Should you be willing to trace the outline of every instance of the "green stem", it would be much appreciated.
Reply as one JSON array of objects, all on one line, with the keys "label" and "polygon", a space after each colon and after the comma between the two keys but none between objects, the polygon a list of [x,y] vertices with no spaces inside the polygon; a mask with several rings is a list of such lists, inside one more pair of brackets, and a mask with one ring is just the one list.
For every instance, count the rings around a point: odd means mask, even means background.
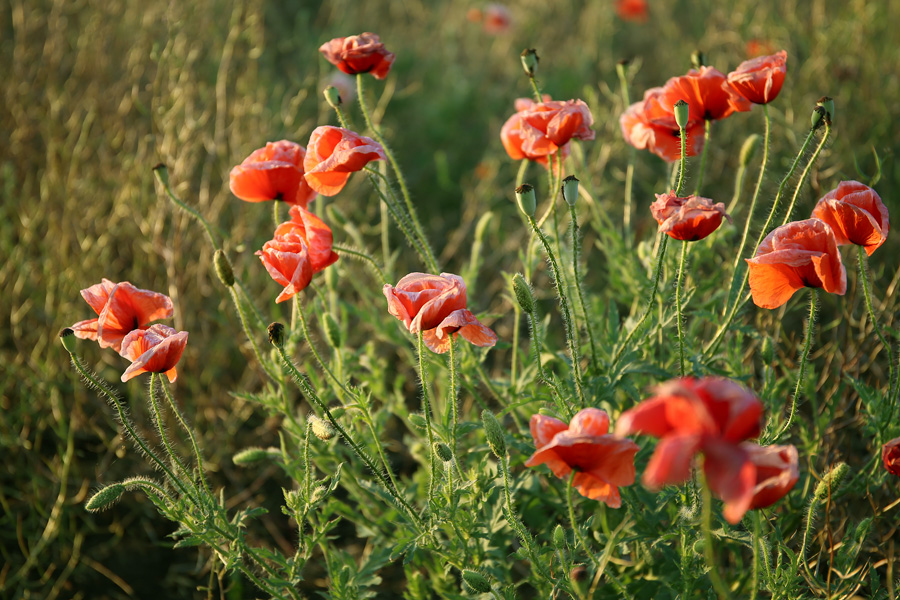
[{"label": "green stem", "polygon": [[182,428],[188,436],[197,462],[197,466],[200,480],[208,496],[214,498],[205,476],[202,456],[195,435],[178,406],[171,391],[162,379],[162,374],[157,374],[162,388],[169,404],[178,421]]},{"label": "green stem", "polygon": [[[631,218],[633,210],[632,206],[633,200],[633,180],[636,157],[636,149],[629,145],[629,152],[625,180],[625,191],[624,214],[623,220],[626,246],[630,246],[631,242]],[[620,89],[623,100],[624,108],[627,109],[631,105],[627,79],[625,69],[621,68],[617,68],[620,84]]]},{"label": "green stem", "polygon": [[537,84],[536,80],[533,76],[529,76],[529,79],[535,99],[535,102],[542,103],[543,101],[542,95],[539,87]]},{"label": "green stem", "polygon": [[169,184],[167,168],[163,165],[159,165],[153,169],[154,174],[169,198],[176,206],[198,221],[204,228],[212,246],[216,250],[220,249],[211,225],[198,211],[190,207],[174,195]]},{"label": "green stem", "polygon": [[539,376],[542,382],[546,384],[551,389],[551,393],[561,411],[567,418],[571,418],[576,412],[571,406],[567,399],[561,392],[555,381],[548,375],[543,366],[541,357],[540,338],[538,327],[538,321],[536,316],[533,312],[528,314],[531,330],[531,337]]},{"label": "green stem", "polygon": [[709,570],[709,575],[714,589],[721,600],[730,598],[730,593],[719,575],[715,560],[711,527],[712,519],[712,499],[708,484],[704,475],[702,486],[702,531],[704,538],[704,554]]},{"label": "green stem", "polygon": [[572,469],[566,489],[566,497],[570,524],[576,538],[595,567],[599,567],[599,562],[592,551],[587,541],[583,536],[579,528],[575,517],[573,501],[573,491],[574,479],[577,473],[577,469]]},{"label": "green stem", "polygon": [[[437,272],[437,266],[427,244],[423,244],[414,231],[414,226],[408,219],[407,215],[400,206],[385,176],[378,171],[369,167],[363,168],[369,175],[376,192],[385,204],[401,231],[415,250],[419,253],[430,272]],[[388,194],[386,195],[376,181],[374,177],[379,177],[384,181]]]},{"label": "green stem", "polygon": [[781,224],[782,226],[791,221],[793,211],[801,191],[807,178],[819,155],[829,139],[831,134],[831,128],[830,124],[826,124],[825,133],[811,158],[808,162],[793,193],[792,198]]},{"label": "green stem", "polygon": [[809,315],[803,349],[800,360],[799,370],[792,400],[790,412],[787,422],[770,443],[777,442],[783,434],[787,432],[791,426],[794,420],[798,399],[801,393],[807,363],[813,337],[817,306],[817,288],[811,288],[810,305]]},{"label": "green stem", "polygon": [[333,245],[331,249],[339,254],[344,254],[349,255],[366,262],[374,269],[382,283],[387,282],[387,280],[383,271],[375,259],[364,252],[338,245]]},{"label": "green stem", "polygon": [[343,110],[339,105],[334,108],[339,122],[342,128],[346,129],[350,129],[348,120]]},{"label": "green stem", "polygon": [[234,287],[229,287],[233,302],[236,308],[243,328],[246,336],[250,342],[254,353],[260,366],[271,379],[280,385],[283,381],[271,369],[267,361],[265,361],[248,322],[243,306]]},{"label": "green stem", "polygon": [[334,383],[341,392],[341,400],[343,400],[343,395],[351,395],[345,386],[343,382],[338,379],[322,358],[312,340],[305,317],[304,312],[299,301],[294,302],[295,309],[294,314],[298,315],[303,335],[316,361],[320,367]]},{"label": "green stem", "polygon": [[172,446],[165,429],[162,413],[156,398],[156,389],[157,373],[151,373],[149,395],[152,410],[152,414],[162,443],[171,461],[184,476],[192,489],[197,496],[197,502],[200,498],[200,493],[189,471]]},{"label": "green stem", "polygon": [[759,510],[755,510],[753,516],[754,527],[751,538],[753,547],[751,590],[750,600],[755,600],[758,594],[759,584],[759,555],[760,533],[760,521]]},{"label": "green stem", "polygon": [[450,374],[450,402],[452,418],[451,426],[450,445],[454,459],[457,459],[457,443],[458,411],[458,383],[457,378],[456,347],[457,343],[456,334],[450,334],[449,364]]},{"label": "green stem", "polygon": [[420,382],[422,387],[422,401],[428,439],[430,476],[427,500],[427,505],[430,512],[432,505],[435,483],[435,470],[434,439],[432,421],[432,410],[430,400],[424,360],[424,351],[423,332],[419,331],[417,337],[417,351]]},{"label": "green stem", "polygon": [[275,228],[277,228],[281,223],[279,211],[280,205],[280,201],[276,200],[272,200],[273,210],[273,219]]},{"label": "green stem", "polygon": [[686,374],[685,363],[685,344],[682,320],[682,301],[681,294],[683,286],[684,275],[688,244],[686,240],[682,242],[682,247],[676,285],[676,308],[677,330],[679,343],[680,373],[683,378]]},{"label": "green stem", "polygon": [[711,129],[711,120],[706,120],[704,130],[704,147],[701,156],[700,165],[697,179],[697,183],[694,194],[699,196],[704,177],[709,145]]},{"label": "green stem", "polygon": [[511,358],[510,379],[510,386],[511,390],[515,391],[517,387],[517,378],[518,357],[519,335],[521,313],[521,309],[516,301],[513,304],[514,311],[513,330],[513,337]]},{"label": "green stem", "polygon": [[569,205],[570,211],[571,229],[573,260],[573,270],[575,282],[575,286],[582,312],[585,328],[588,334],[591,351],[591,366],[596,373],[598,369],[598,365],[595,342],[592,329],[588,315],[588,311],[583,292],[581,278],[579,272],[579,266],[581,245],[580,232],[577,219],[577,214],[574,205]]},{"label": "green stem", "polygon": [[763,152],[762,163],[750,207],[748,212],[740,246],[734,264],[734,271],[737,271],[741,259],[743,255],[756,206],[764,178],[767,165],[770,139],[770,118],[767,106],[765,103],[763,108],[765,119],[764,147]]},{"label": "green stem", "polygon": [[894,395],[895,376],[894,367],[895,363],[893,350],[893,346],[887,339],[883,333],[877,321],[871,296],[866,254],[863,246],[857,246],[858,256],[859,280],[863,289],[866,306],[874,330],[877,336],[888,353],[889,359],[889,387],[888,398],[893,399]]},{"label": "green stem", "polygon": [[680,127],[679,129],[680,151],[679,173],[678,180],[674,193],[676,197],[680,196],[684,187],[686,164],[686,154],[687,134],[685,129]]}]

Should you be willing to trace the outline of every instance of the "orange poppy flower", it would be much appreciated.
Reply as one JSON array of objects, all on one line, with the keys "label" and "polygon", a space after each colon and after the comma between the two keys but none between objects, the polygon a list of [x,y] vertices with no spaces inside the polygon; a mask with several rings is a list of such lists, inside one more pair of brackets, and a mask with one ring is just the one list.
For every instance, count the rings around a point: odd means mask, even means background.
[{"label": "orange poppy flower", "polygon": [[102,348],[113,347],[116,351],[120,351],[123,338],[133,330],[146,328],[151,321],[173,317],[173,300],[163,294],[137,288],[128,282],[114,283],[104,278],[101,283],[82,290],[81,295],[97,314],[98,318],[79,322],[71,326],[76,336],[82,339],[97,340]]},{"label": "orange poppy flower", "polygon": [[636,433],[643,433],[661,438],[643,476],[644,485],[654,488],[683,483],[689,479],[694,456],[698,453],[704,454],[703,469],[710,489],[725,502],[724,517],[732,524],[737,523],[752,504],[757,484],[757,469],[742,441],[759,436],[763,406],[755,395],[738,384],[726,379],[710,377],[699,379],[687,377],[669,381],[657,387],[655,395],[622,414],[616,428],[616,434],[621,436]]},{"label": "orange poppy flower", "polygon": [[287,233],[266,242],[261,250],[255,253],[260,259],[273,280],[284,287],[283,291],[276,297],[276,303],[284,302],[307,287],[311,280],[313,274],[308,247],[303,237],[296,233]]},{"label": "orange poppy flower", "polygon": [[481,23],[485,32],[492,35],[498,35],[508,32],[512,26],[512,17],[508,8],[502,4],[492,3],[486,6],[483,11],[477,8],[471,8],[467,13],[467,20],[473,23]]},{"label": "orange poppy flower", "polygon": [[741,63],[736,70],[728,74],[727,81],[730,86],[746,99],[755,104],[766,104],[774,100],[780,92],[786,75],[786,63],[787,55],[786,51],[782,50],[776,54],[754,58]]},{"label": "orange poppy flower", "polygon": [[619,17],[626,21],[631,21],[641,23],[646,23],[649,17],[648,4],[646,0],[617,0],[616,7],[616,12]]},{"label": "orange poppy flower", "polygon": [[412,273],[403,277],[395,287],[388,284],[384,285],[383,291],[388,303],[389,312],[404,323],[410,333],[415,334],[422,331],[424,344],[435,353],[446,353],[450,347],[450,335],[457,333],[476,346],[493,346],[497,340],[496,334],[478,321],[474,314],[467,309],[466,285],[460,276],[443,272],[440,276],[423,273]]},{"label": "orange poppy flower", "polygon": [[332,230],[320,219],[316,215],[296,205],[290,209],[291,221],[280,224],[275,231],[274,237],[276,238],[294,234],[302,238],[308,250],[311,269],[313,274],[318,273],[338,260],[339,256],[333,251],[333,237]]},{"label": "orange poppy flower", "polygon": [[545,165],[549,162],[547,157],[556,153],[566,146],[571,139],[592,140],[596,137],[591,127],[593,118],[587,105],[582,100],[530,102],[520,98],[516,103],[517,112],[508,119],[501,129],[501,141],[509,156],[515,160],[526,158]]},{"label": "orange poppy flower", "polygon": [[371,73],[376,79],[384,79],[387,75],[395,58],[394,54],[386,51],[378,35],[367,32],[359,35],[332,39],[321,46],[319,50],[327,60],[349,75],[353,75],[361,73]]},{"label": "orange poppy flower", "polygon": [[761,446],[751,442],[745,442],[741,446],[748,454],[756,469],[756,484],[753,491],[753,498],[749,509],[754,509],[768,507],[785,496],[794,486],[799,479],[798,460],[798,453],[796,447],[792,445],[783,445]]},{"label": "orange poppy flower", "polygon": [[826,292],[844,295],[847,286],[846,271],[841,259],[833,231],[824,221],[817,219],[808,219],[803,221],[791,222],[772,231],[761,243],[754,258],[746,260],[749,265],[749,284],[754,303],[759,307],[772,309],[782,306],[798,290],[804,287],[823,288]]},{"label": "orange poppy flower", "polygon": [[360,171],[370,162],[376,160],[386,160],[386,156],[381,145],[372,139],[343,128],[331,126],[320,126],[313,131],[310,138],[304,163],[306,181],[313,190],[325,196],[333,196],[340,192],[346,184],[352,172]]},{"label": "orange poppy flower", "polygon": [[529,467],[546,464],[557,477],[563,478],[569,476],[573,469],[577,471],[572,483],[578,492],[585,497],[603,502],[612,508],[620,508],[621,502],[618,486],[632,485],[635,478],[634,457],[639,448],[633,441],[609,434],[609,417],[605,411],[595,408],[586,408],[577,413],[568,425],[560,420],[540,414],[533,415],[530,421],[530,428],[537,451],[524,464]]},{"label": "orange poppy flower", "polygon": [[303,162],[307,151],[301,146],[286,140],[275,142],[268,142],[265,147],[255,150],[239,165],[234,167],[230,173],[230,189],[235,196],[249,202],[260,202],[272,200],[280,200],[305,207],[315,198],[316,192],[310,188],[304,179]]},{"label": "orange poppy flower", "polygon": [[890,473],[899,477],[900,477],[900,438],[895,438],[884,444],[882,450],[882,460],[884,468]]},{"label": "orange poppy flower", "polygon": [[[647,149],[670,163],[680,159],[681,147],[680,130],[674,120],[674,111],[672,115],[672,124],[661,125],[650,120],[649,114],[660,114],[661,110],[658,106],[659,98],[664,90],[660,86],[646,91],[643,100],[633,104],[620,116],[620,126],[626,142],[639,150]],[[689,121],[686,128],[687,144],[685,151],[686,156],[696,156],[702,151],[704,140],[704,126],[702,121]]]},{"label": "orange poppy flower", "polygon": [[143,373],[165,373],[171,383],[177,379],[176,365],[180,359],[187,343],[188,332],[178,332],[173,328],[160,324],[156,324],[147,329],[131,331],[123,340],[120,355],[132,361],[132,365],[128,367],[121,377],[122,383]]},{"label": "orange poppy flower", "polygon": [[703,66],[698,70],[692,69],[684,76],[670,78],[653,102],[647,104],[645,108],[648,119],[655,124],[677,129],[673,105],[681,99],[689,103],[689,123],[700,122],[707,120],[718,120],[728,117],[734,112],[750,111],[751,103],[729,86],[726,76],[713,67]]},{"label": "orange poppy flower", "polygon": [[820,219],[829,225],[834,233],[838,245],[855,244],[863,247],[869,256],[885,242],[889,229],[889,214],[879,195],[871,188],[856,181],[842,181],[837,188],[827,193],[817,204],[811,216]]},{"label": "orange poppy flower", "polygon": [[657,200],[651,204],[650,209],[653,216],[659,224],[659,231],[665,233],[674,239],[688,241],[695,241],[705,238],[719,227],[723,218],[732,219],[725,213],[725,207],[723,203],[714,203],[710,199],[697,196],[677,197],[674,192],[656,195]]}]

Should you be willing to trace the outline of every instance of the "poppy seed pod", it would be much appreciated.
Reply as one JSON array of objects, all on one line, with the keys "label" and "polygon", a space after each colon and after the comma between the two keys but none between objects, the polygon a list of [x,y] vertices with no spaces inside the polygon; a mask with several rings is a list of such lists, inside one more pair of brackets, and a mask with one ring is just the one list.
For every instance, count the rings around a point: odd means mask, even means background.
[{"label": "poppy seed pod", "polygon": [[695,69],[699,69],[705,65],[705,54],[701,50],[697,49],[692,52],[691,57],[690,56],[692,65]]},{"label": "poppy seed pod", "polygon": [[817,105],[813,110],[810,119],[811,124],[811,128],[814,130],[819,128],[827,122],[827,111],[822,105]]},{"label": "poppy seed pod", "polygon": [[520,209],[527,217],[533,217],[536,209],[536,198],[533,186],[527,183],[525,183],[515,189],[516,199]]},{"label": "poppy seed pod", "polygon": [[284,335],[285,329],[284,325],[278,322],[273,322],[267,327],[269,342],[278,348],[284,347]]},{"label": "poppy seed pod", "polygon": [[501,425],[493,413],[487,409],[482,412],[482,420],[485,432],[487,442],[493,454],[498,458],[505,458],[507,451],[505,437]]},{"label": "poppy seed pod", "polygon": [[579,180],[574,175],[570,175],[563,179],[562,189],[562,193],[565,200],[570,206],[575,206],[578,197],[579,187]]},{"label": "poppy seed pod", "polygon": [[535,49],[524,49],[520,56],[523,67],[525,72],[528,77],[533,78],[535,77],[539,61],[540,60]]},{"label": "poppy seed pod", "polygon": [[222,249],[217,249],[214,255],[214,265],[217,275],[222,283],[228,287],[234,286],[235,282],[232,265]]},{"label": "poppy seed pod", "polygon": [[516,299],[519,305],[525,313],[531,315],[534,311],[534,298],[530,287],[521,274],[517,273],[513,278],[513,286]]},{"label": "poppy seed pod", "polygon": [[826,122],[830,125],[834,117],[834,110],[835,110],[833,98],[824,96],[817,101],[817,106],[822,107],[826,112]]},{"label": "poppy seed pod", "polygon": [[59,332],[59,337],[66,351],[71,354],[75,352],[75,339],[74,330],[68,327],[66,327]]},{"label": "poppy seed pod", "polygon": [[337,110],[342,103],[342,99],[339,91],[334,85],[328,85],[323,91],[323,95],[326,101],[333,109]]},{"label": "poppy seed pod", "polygon": [[680,99],[674,103],[673,107],[676,123],[680,129],[685,129],[689,121],[690,109],[689,105],[684,99]]}]

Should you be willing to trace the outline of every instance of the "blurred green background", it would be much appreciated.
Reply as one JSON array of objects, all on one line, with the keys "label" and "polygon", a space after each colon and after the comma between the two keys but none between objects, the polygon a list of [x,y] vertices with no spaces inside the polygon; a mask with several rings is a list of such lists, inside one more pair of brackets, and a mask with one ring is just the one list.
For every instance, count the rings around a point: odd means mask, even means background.
[{"label": "blurred green background", "polygon": [[[257,389],[262,379],[245,344],[234,343],[239,324],[212,270],[212,254],[200,229],[161,196],[150,169],[165,162],[177,194],[225,231],[234,266],[274,320],[286,315],[253,252],[271,237],[271,211],[236,200],[228,190],[228,170],[265,141],[288,139],[304,144],[315,126],[336,122],[320,93],[336,71],[316,50],[330,38],[374,30],[398,57],[386,82],[371,82],[385,134],[404,168],[420,213],[446,271],[459,272],[468,264],[474,226],[483,212],[492,211],[481,274],[468,285],[481,310],[500,316],[511,311],[500,269],[512,270],[522,241],[511,195],[517,167],[503,152],[498,133],[518,97],[531,94],[517,57],[524,47],[538,48],[542,89],[558,99],[583,98],[592,107],[598,139],[585,145],[583,180],[613,220],[621,220],[624,170],[628,154],[617,125],[623,107],[614,65],[621,59],[633,60],[631,99],[689,69],[691,51],[702,48],[709,64],[726,73],[746,58],[750,40],[788,51],[788,74],[782,93],[772,106],[774,163],[765,193],[771,194],[805,134],[810,110],[821,95],[836,98],[835,136],[811,177],[806,204],[844,179],[870,180],[883,167],[876,188],[892,212],[900,208],[894,154],[900,140],[900,45],[896,44],[897,2],[801,0],[653,2],[645,25],[619,20],[612,2],[522,1],[508,4],[514,20],[510,32],[490,36],[466,14],[484,3],[451,1],[331,2],[90,2],[83,0],[8,0],[0,4],[0,290],[0,457],[0,595],[12,598],[205,598],[206,557],[195,549],[171,550],[166,535],[173,530],[144,498],[132,495],[109,512],[89,515],[81,505],[97,485],[149,469],[122,439],[104,402],[80,384],[55,336],[60,328],[93,316],[78,292],[105,277],[169,294],[176,304],[175,328],[191,330],[191,341],[181,363],[178,395],[204,441],[217,485],[224,485],[229,504],[280,501],[272,472],[235,471],[229,456],[246,443],[277,443],[276,426],[228,391]],[[704,195],[729,203],[739,147],[747,134],[763,132],[759,108],[715,125]],[[368,187],[356,177],[341,195],[324,201],[349,216],[369,250],[378,251],[379,205]],[[645,209],[665,180],[667,165],[648,153],[639,153],[635,184],[636,238],[649,239],[655,227]],[[891,295],[897,284],[895,235],[874,265],[876,295]],[[117,355],[83,343],[78,352],[103,376],[116,382],[124,365]],[[399,255],[394,276],[422,268],[410,252]],[[271,521],[270,542],[290,548],[290,535]],[[502,339],[512,339],[507,315],[492,323]],[[133,400],[144,390],[134,382],[116,387]],[[362,268],[344,259],[338,265],[338,278]],[[133,403],[136,421],[148,423],[138,401]],[[503,370],[504,353],[493,356],[495,369]],[[365,129],[357,111],[353,126]],[[595,249],[586,261],[601,260]]]}]

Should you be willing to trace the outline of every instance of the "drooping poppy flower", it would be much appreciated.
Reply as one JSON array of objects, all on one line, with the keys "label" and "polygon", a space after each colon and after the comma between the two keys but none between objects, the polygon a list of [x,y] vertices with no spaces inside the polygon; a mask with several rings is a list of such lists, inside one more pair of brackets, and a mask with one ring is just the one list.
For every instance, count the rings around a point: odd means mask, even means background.
[{"label": "drooping poppy flower", "polygon": [[626,21],[631,21],[641,23],[645,23],[649,17],[648,5],[647,0],[617,0],[616,7],[616,12],[619,17]]},{"label": "drooping poppy flower", "polygon": [[376,160],[386,160],[386,156],[381,145],[374,140],[343,128],[331,126],[320,126],[313,131],[310,138],[304,163],[306,181],[313,190],[325,196],[333,196],[339,193],[347,183],[351,173],[362,170],[369,162]]},{"label": "drooping poppy flower", "polygon": [[264,244],[262,249],[256,252],[268,272],[275,282],[285,287],[276,299],[276,303],[284,302],[307,287],[311,280],[313,273],[309,252],[305,239],[295,231],[275,237]]},{"label": "drooping poppy flower", "polygon": [[609,417],[605,411],[595,408],[586,408],[577,413],[568,425],[560,420],[540,414],[532,415],[530,427],[537,451],[524,464],[529,467],[546,464],[557,477],[563,478],[569,476],[574,468],[577,472],[572,483],[578,492],[585,497],[603,502],[612,508],[620,508],[621,502],[618,486],[632,485],[635,478],[634,457],[639,448],[633,441],[609,434]]},{"label": "drooping poppy flower", "polygon": [[895,438],[884,444],[882,450],[882,460],[884,468],[890,473],[899,477],[900,477],[900,438]]},{"label": "drooping poppy flower", "polygon": [[677,240],[696,241],[705,238],[719,227],[724,217],[731,221],[730,216],[726,214],[724,203],[713,203],[710,199],[692,195],[688,197],[677,197],[674,192],[656,195],[657,200],[651,204],[650,209],[654,218],[659,224],[659,231]]},{"label": "drooping poppy flower", "polygon": [[775,99],[780,92],[786,75],[786,66],[787,52],[782,50],[776,54],[754,58],[741,63],[736,70],[728,74],[727,81],[730,86],[746,99],[755,104],[767,104]]},{"label": "drooping poppy flower", "polygon": [[[662,125],[650,120],[649,114],[661,115],[661,110],[658,106],[660,96],[663,92],[663,88],[657,87],[646,91],[642,101],[633,104],[620,116],[620,126],[626,142],[639,150],[646,149],[669,162],[680,160],[681,146],[680,131],[674,119],[674,111],[671,115],[671,123]],[[704,126],[702,120],[689,121],[685,131],[687,141],[685,156],[695,156],[701,153],[704,142]]]},{"label": "drooping poppy flower", "polygon": [[394,54],[386,51],[378,35],[367,32],[359,35],[332,39],[321,46],[319,50],[327,60],[349,75],[353,75],[361,73],[371,73],[376,79],[384,79],[387,75],[395,58]]},{"label": "drooping poppy flower", "polygon": [[890,227],[888,210],[877,193],[871,188],[857,181],[842,181],[836,189],[832,190],[819,200],[812,214],[814,218],[820,219],[829,225],[834,233],[838,245],[853,244],[863,246],[869,256],[885,242]]},{"label": "drooping poppy flower", "polygon": [[844,295],[847,286],[846,271],[841,259],[833,231],[824,221],[817,219],[808,219],[802,221],[792,222],[773,230],[761,243],[753,259],[745,259],[749,266],[749,284],[754,303],[759,307],[771,309],[782,306],[798,290],[804,287],[823,288],[826,292]]},{"label": "drooping poppy flower", "polygon": [[160,324],[156,324],[147,329],[134,330],[123,338],[120,355],[132,361],[132,365],[128,367],[121,377],[122,383],[143,373],[165,373],[171,383],[177,379],[176,365],[180,359],[187,343],[188,332],[178,332],[173,328]]},{"label": "drooping poppy flower", "polygon": [[260,202],[274,200],[282,200],[289,204],[305,206],[316,197],[316,192],[305,182],[303,164],[306,152],[303,146],[286,140],[276,142],[268,142],[265,147],[253,151],[241,164],[234,167],[230,173],[230,189],[235,196],[249,202]]},{"label": "drooping poppy flower", "polygon": [[331,229],[317,216],[301,207],[297,206],[290,209],[291,221],[280,224],[276,229],[274,236],[276,238],[294,234],[302,238],[307,247],[312,274],[318,273],[338,260],[339,256],[333,250],[333,235]]},{"label": "drooping poppy flower", "polygon": [[446,353],[450,348],[450,336],[457,333],[476,346],[493,346],[497,340],[496,334],[478,321],[474,314],[466,308],[467,302],[465,282],[457,275],[446,273],[439,275],[420,273],[412,273],[403,277],[396,286],[385,284],[383,290],[390,314],[401,320],[412,335],[423,331],[423,341],[428,348],[437,353]]},{"label": "drooping poppy flower", "polygon": [[123,338],[133,330],[146,328],[151,321],[173,317],[173,301],[164,294],[138,288],[128,282],[114,283],[104,278],[101,283],[82,290],[81,295],[97,314],[98,318],[79,322],[71,326],[76,336],[82,339],[97,340],[102,348],[113,347],[116,351],[120,351]]},{"label": "drooping poppy flower", "polygon": [[749,453],[740,443],[759,435],[763,406],[756,396],[738,384],[726,379],[709,377],[700,379],[687,377],[669,381],[657,387],[655,395],[622,414],[616,428],[616,434],[622,436],[635,433],[644,433],[660,438],[643,477],[644,484],[653,489],[682,483],[690,477],[694,456],[699,453],[704,454],[703,468],[710,490],[725,502],[724,516],[732,524],[737,523],[752,504],[757,483],[756,468]]},{"label": "drooping poppy flower", "polygon": [[750,442],[744,442],[741,446],[748,454],[756,469],[756,483],[750,509],[754,509],[768,507],[785,496],[794,486],[799,479],[798,454],[796,447],[792,445],[781,445],[763,446]]},{"label": "drooping poppy flower", "polygon": [[582,100],[533,102],[529,103],[520,98],[516,103],[517,112],[508,119],[501,129],[501,141],[509,156],[515,160],[526,158],[547,165],[547,157],[556,153],[573,139],[590,140],[595,139],[595,133],[591,128],[593,118],[587,105]]},{"label": "drooping poppy flower", "polygon": [[725,75],[713,67],[703,66],[699,70],[691,69],[686,75],[670,78],[663,87],[661,92],[645,108],[648,120],[658,125],[677,128],[673,107],[676,102],[683,100],[689,104],[689,123],[700,122],[707,120],[717,120],[725,118],[736,112],[745,112],[751,109],[750,102],[734,90],[729,84]]}]

